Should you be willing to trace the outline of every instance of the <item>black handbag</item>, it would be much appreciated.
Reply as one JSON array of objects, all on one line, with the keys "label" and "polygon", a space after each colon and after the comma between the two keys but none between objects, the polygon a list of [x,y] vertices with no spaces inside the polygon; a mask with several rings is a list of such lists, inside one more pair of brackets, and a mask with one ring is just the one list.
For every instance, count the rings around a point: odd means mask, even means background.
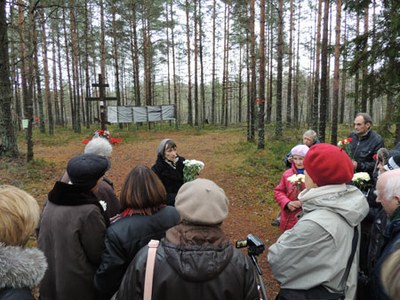
[{"label": "black handbag", "polygon": [[307,290],[293,289],[287,289],[281,288],[278,295],[277,294],[276,300],[340,300],[345,299],[345,286],[350,270],[354,257],[358,241],[358,230],[357,225],[354,229],[354,235],[352,241],[352,251],[348,260],[345,272],[343,277],[341,281],[341,285],[344,286],[344,290],[340,293],[333,293],[327,290],[324,286],[320,285]]}]

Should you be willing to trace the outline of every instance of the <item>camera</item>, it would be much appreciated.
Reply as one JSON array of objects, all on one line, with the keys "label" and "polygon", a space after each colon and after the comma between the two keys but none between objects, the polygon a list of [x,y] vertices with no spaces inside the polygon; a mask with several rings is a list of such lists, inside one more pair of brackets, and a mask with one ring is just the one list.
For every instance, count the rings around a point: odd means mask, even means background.
[{"label": "camera", "polygon": [[252,234],[248,234],[246,240],[240,240],[236,242],[236,248],[239,248],[248,247],[248,254],[251,256],[257,256],[261,254],[262,254],[265,249],[265,247],[263,243],[259,238]]}]

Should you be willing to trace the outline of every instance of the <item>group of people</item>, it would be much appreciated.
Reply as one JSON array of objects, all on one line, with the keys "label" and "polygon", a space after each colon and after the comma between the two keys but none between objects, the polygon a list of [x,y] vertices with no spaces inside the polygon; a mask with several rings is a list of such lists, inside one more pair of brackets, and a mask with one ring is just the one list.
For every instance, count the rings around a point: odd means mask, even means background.
[{"label": "group of people", "polygon": [[[111,166],[110,160],[112,147],[105,138],[91,139],[83,154],[68,160],[66,171],[50,191],[41,212],[35,198],[13,186],[0,186],[0,299],[33,299],[31,288],[39,285],[39,299],[143,299],[150,282],[153,299],[259,299],[255,266],[249,257],[233,247],[221,227],[228,214],[229,201],[224,191],[211,180],[199,178],[185,183],[183,178],[184,158],[178,155],[176,144],[170,139],[163,139],[157,149],[157,160],[153,166],[137,165],[128,174],[117,198],[112,183],[106,175]],[[281,237],[268,248],[268,263],[280,287],[277,299],[395,299],[399,292],[400,229],[400,154],[384,149],[383,139],[371,129],[372,121],[368,114],[362,113],[355,117],[351,145],[351,157],[339,147],[319,142],[314,131],[307,131],[303,137],[303,143],[292,148],[287,158],[291,165],[283,174],[279,183],[274,190],[275,197],[281,209],[280,220]],[[354,172],[369,172],[372,184],[364,191],[351,184]],[[33,232],[37,234],[38,248],[25,247]],[[153,256],[153,240],[160,241]],[[149,265],[154,265],[154,271],[149,278]]]},{"label": "group of people", "polygon": [[[381,136],[371,129],[372,118],[367,113],[358,113],[354,120],[354,130],[346,141],[349,145],[350,151],[346,152],[342,148],[318,142],[315,131],[309,130],[303,136],[303,144],[294,146],[285,159],[292,164],[284,172],[279,183],[274,190],[275,198],[281,209],[280,216],[280,230],[283,232],[276,243],[269,248],[268,260],[274,275],[281,285],[281,289],[277,299],[354,299],[363,300],[398,299],[400,287],[400,275],[398,265],[400,254],[396,254],[396,249],[400,249],[400,153],[397,149],[387,150]],[[353,175],[358,172],[367,172],[371,180],[363,188],[357,188],[352,183]],[[313,145],[307,145],[304,140],[305,135],[313,136]],[[396,275],[396,279],[389,278]]]},{"label": "group of people", "polygon": [[[258,292],[254,267],[250,258],[234,248],[220,226],[228,215],[229,201],[223,189],[211,180],[199,178],[184,184],[183,173],[183,158],[177,154],[177,145],[170,139],[163,139],[157,149],[157,159],[152,168],[142,165],[135,166],[128,174],[123,184],[119,197],[115,195],[112,182],[105,175],[111,167],[110,159],[112,148],[106,139],[97,136],[86,145],[84,153],[69,160],[65,172],[50,191],[41,211],[35,199],[24,191],[12,186],[0,186],[0,299],[33,299],[32,288],[39,285],[39,300],[120,299],[142,299],[148,284],[146,277],[149,242],[159,240],[152,281],[154,299],[257,299]],[[24,247],[34,231],[37,236],[37,248]]]}]

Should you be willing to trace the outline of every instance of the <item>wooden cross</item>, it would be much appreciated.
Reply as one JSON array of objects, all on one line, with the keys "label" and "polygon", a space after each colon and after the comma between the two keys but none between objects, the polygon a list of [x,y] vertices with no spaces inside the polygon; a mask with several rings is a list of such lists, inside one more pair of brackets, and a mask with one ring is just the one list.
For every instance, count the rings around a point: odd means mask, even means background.
[{"label": "wooden cross", "polygon": [[104,83],[102,74],[98,74],[98,83],[94,83],[93,82],[92,87],[98,87],[99,89],[99,97],[85,97],[86,101],[96,101],[100,102],[100,116],[101,128],[102,130],[106,130],[105,119],[105,104],[104,106],[105,101],[109,101],[116,100],[118,99],[115,97],[106,97],[105,94],[105,88],[110,86],[109,85],[109,84]]}]

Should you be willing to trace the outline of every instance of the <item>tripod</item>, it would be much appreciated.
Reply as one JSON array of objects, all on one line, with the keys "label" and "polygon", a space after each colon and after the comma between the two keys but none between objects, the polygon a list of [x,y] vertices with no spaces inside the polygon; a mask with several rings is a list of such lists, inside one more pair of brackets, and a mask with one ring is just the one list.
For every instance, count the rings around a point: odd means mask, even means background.
[{"label": "tripod", "polygon": [[252,254],[249,250],[249,255],[256,269],[257,276],[258,280],[258,284],[260,288],[260,291],[262,296],[262,300],[268,300],[266,293],[265,287],[263,283],[262,274],[262,272],[258,263],[257,258],[257,254],[253,253]]}]

